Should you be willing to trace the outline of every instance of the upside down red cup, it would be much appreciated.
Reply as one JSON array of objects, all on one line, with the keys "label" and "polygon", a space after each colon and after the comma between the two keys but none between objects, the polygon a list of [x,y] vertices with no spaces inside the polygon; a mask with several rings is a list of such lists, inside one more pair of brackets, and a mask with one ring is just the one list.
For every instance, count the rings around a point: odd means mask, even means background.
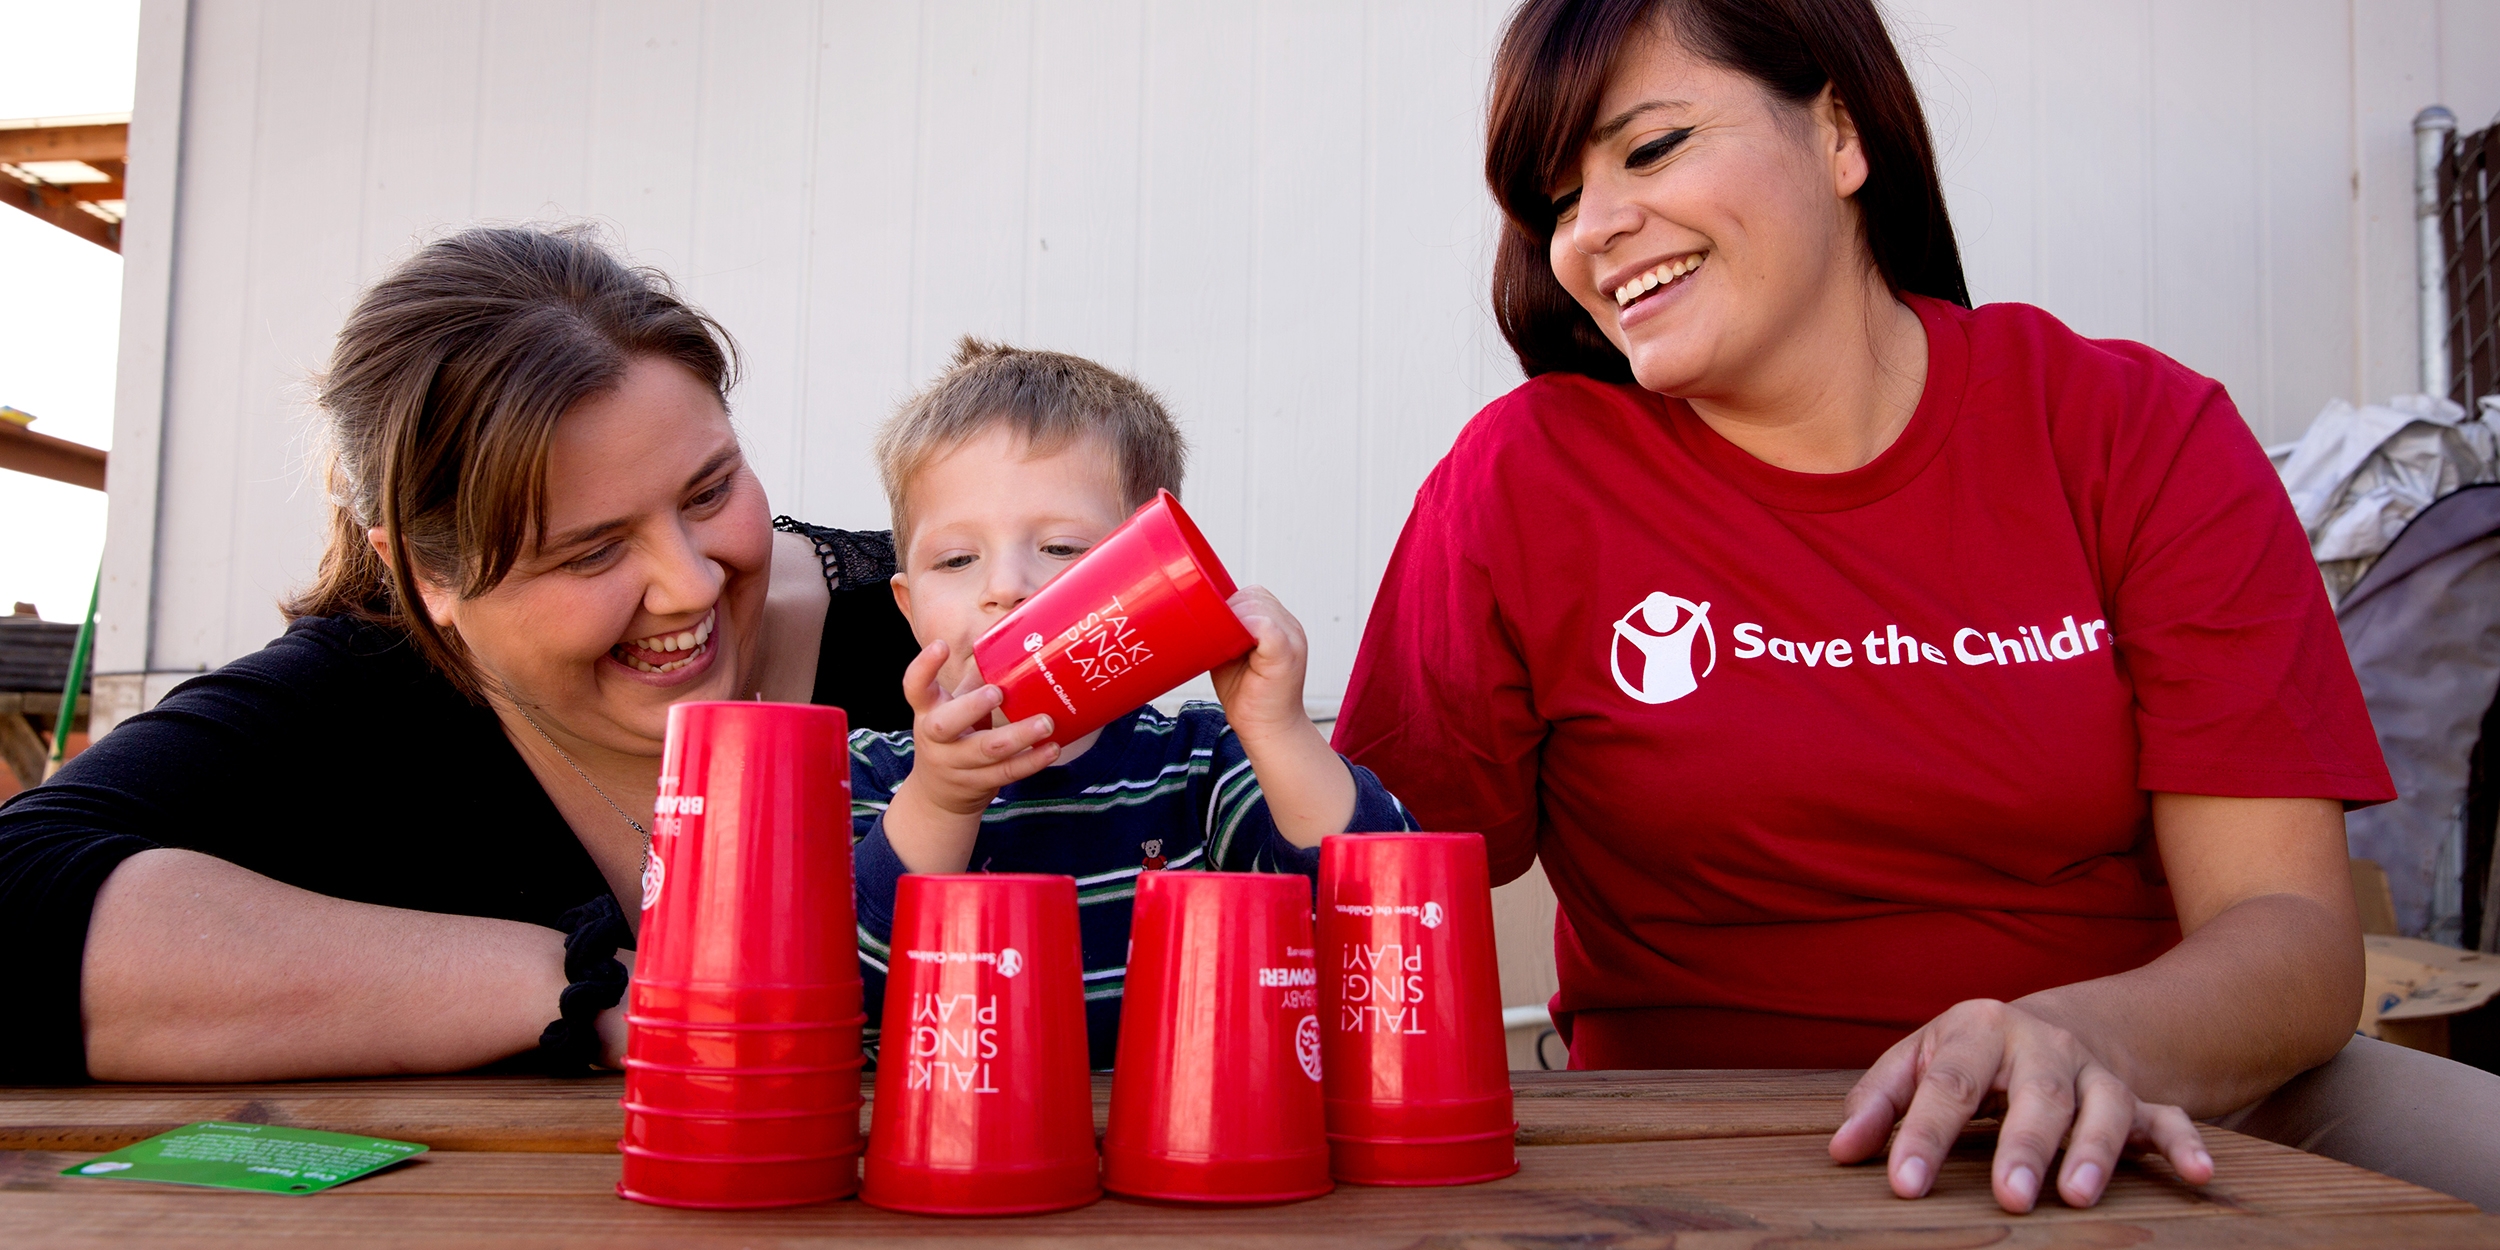
[{"label": "upside down red cup", "polygon": [[849,978],[819,985],[742,987],[721,985],[663,984],[639,975],[631,983],[627,1003],[632,1019],[682,1022],[688,1025],[711,1023],[742,1026],[785,1025],[821,1025],[852,1021],[864,1022],[860,981],[855,971]]},{"label": "upside down red cup", "polygon": [[[838,707],[758,702],[689,702],[670,707],[643,900],[636,980],[683,995],[836,994],[860,982],[851,892],[850,790],[846,716]],[[855,995],[847,1008],[815,1020],[846,1018],[859,1010]]]},{"label": "upside down red cup", "polygon": [[822,1066],[782,1065],[732,1069],[705,1066],[661,1064],[629,1057],[626,1061],[628,1104],[682,1114],[855,1111],[861,1104],[861,1061]]},{"label": "upside down red cup", "polygon": [[1209,1203],[1270,1203],[1312,1198],[1332,1190],[1322,1104],[1321,1036],[1309,881],[1297,875],[1149,871],[1138,878],[1108,1129],[1104,1144],[1104,1187],[1116,1194],[1167,1201]]},{"label": "upside down red cup", "polygon": [[1099,1198],[1099,1163],[1093,1137],[1076,895],[1072,877],[1029,874],[904,875],[898,883],[872,1123],[861,1196],[868,1204],[895,1210],[942,1215],[1003,1215],[1069,1209]]},{"label": "upside down red cup", "polygon": [[662,1205],[733,1208],[797,1205],[846,1196],[857,1189],[860,993],[851,893],[847,722],[839,708],[754,702],[708,702],[671,707],[643,895],[636,977],[630,991],[621,1196]]},{"label": "upside down red cup", "polygon": [[1502,1029],[1486,852],[1477,834],[1331,835],[1322,843],[1319,924],[1327,1122],[1334,1175],[1341,1181],[1378,1185],[1464,1185],[1516,1172],[1515,1125]]},{"label": "upside down red cup", "polygon": [[733,1069],[765,1067],[859,1066],[863,1016],[837,1024],[728,1023],[708,1022],[690,1024],[668,1018],[628,1013],[628,1056],[662,1065]]},{"label": "upside down red cup", "polygon": [[1000,713],[1010,722],[1045,712],[1053,717],[1052,741],[1064,745],[1254,647],[1254,642],[1227,602],[1237,589],[1210,546],[1170,492],[1162,492],[985,633],[972,647],[978,671],[1005,694]]}]

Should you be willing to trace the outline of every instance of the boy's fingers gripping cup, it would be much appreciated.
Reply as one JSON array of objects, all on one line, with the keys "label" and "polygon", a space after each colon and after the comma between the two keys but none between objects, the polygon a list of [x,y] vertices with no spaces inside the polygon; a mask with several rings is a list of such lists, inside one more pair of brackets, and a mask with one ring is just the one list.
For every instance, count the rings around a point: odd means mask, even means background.
[{"label": "boy's fingers gripping cup", "polygon": [[734,1208],[798,1205],[847,1196],[858,1188],[862,1012],[851,890],[847,720],[840,708],[755,702],[692,702],[670,708],[651,848],[644,874],[639,952],[628,999],[622,1196],[659,1205]]},{"label": "boy's fingers gripping cup", "polygon": [[1094,1142],[1076,894],[1071,876],[1003,874],[903,875],[898,884],[883,1012],[876,1098],[861,1198],[882,1208],[935,1215],[1006,1215],[1060,1210],[1088,1204],[1100,1197],[1099,1162]]},{"label": "boy's fingers gripping cup", "polygon": [[1010,722],[1046,712],[1054,718],[1051,741],[1064,745],[1219,665],[1241,656],[1256,645],[1227,602],[1238,588],[1171,492],[1163,491],[979,638],[972,649],[979,672],[1005,694],[1000,715]]},{"label": "boy's fingers gripping cup", "polygon": [[1334,1175],[1341,1181],[1375,1185],[1446,1185],[1492,1180],[1516,1172],[1514,1117],[1503,1036],[1486,853],[1479,834],[1341,834],[1322,840],[1319,941],[1324,1009],[1326,1115]]},{"label": "boy's fingers gripping cup", "polygon": [[1286,1202],[1318,1196],[1332,1189],[1322,1103],[1322,1044],[1309,882],[1298,875],[1192,872],[1147,872],[1138,877],[1108,1132],[1104,1144],[1106,1189],[1128,1196],[1174,1202],[1221,1203]]}]

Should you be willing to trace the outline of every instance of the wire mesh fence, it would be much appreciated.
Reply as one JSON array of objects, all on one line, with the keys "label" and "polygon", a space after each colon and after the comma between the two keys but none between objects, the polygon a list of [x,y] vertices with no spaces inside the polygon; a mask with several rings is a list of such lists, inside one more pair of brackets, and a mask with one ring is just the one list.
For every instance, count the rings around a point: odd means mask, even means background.
[{"label": "wire mesh fence", "polygon": [[2495,294],[2495,262],[2500,260],[2500,220],[2496,220],[2491,202],[2500,192],[2500,123],[2454,142],[2440,168],[2442,231],[2446,247],[2447,332],[2451,373],[2449,397],[2471,410],[2479,397],[2500,393],[2500,297]]}]

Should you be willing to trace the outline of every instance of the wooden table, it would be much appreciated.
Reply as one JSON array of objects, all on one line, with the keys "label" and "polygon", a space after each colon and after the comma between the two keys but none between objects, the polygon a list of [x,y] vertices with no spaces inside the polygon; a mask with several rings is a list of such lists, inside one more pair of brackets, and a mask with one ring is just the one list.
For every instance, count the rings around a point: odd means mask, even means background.
[{"label": "wooden table", "polygon": [[[1463,1248],[1508,1246],[1743,1247],[2500,1246],[2500,1220],[2451,1197],[2231,1132],[2205,1129],[2219,1177],[2203,1188],[2183,1184],[2157,1159],[2122,1166],[2098,1208],[2074,1212],[2052,1200],[2028,1216],[2006,1216],[1988,1195],[1986,1133],[1972,1133],[1944,1166],[1931,1197],[1911,1203],[1891,1198],[1880,1168],[1834,1166],[1824,1150],[1854,1072],[1516,1073],[1522,1172],[1502,1182],[1429,1191],[1346,1187],[1315,1201],[1273,1208],[1205,1210],[1107,1200],[1073,1213],[995,1220],[940,1220],[889,1214],[849,1201],[776,1212],[701,1213],[648,1207],[616,1199],[619,1080],[451,1077],[214,1087],[138,1086],[0,1089],[0,1245],[249,1242],[586,1246],[781,1245],[836,1238],[906,1239],[918,1244],[1123,1246],[1186,1239],[1194,1250],[1291,1244]],[[181,1124],[212,1119],[323,1128],[425,1142],[431,1154],[331,1192],[303,1198],[58,1176],[64,1166]]]}]

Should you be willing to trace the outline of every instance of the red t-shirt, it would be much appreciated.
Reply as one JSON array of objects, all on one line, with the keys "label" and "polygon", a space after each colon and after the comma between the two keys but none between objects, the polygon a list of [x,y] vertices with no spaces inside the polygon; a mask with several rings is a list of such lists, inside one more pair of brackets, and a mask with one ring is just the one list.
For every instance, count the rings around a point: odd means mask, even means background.
[{"label": "red t-shirt", "polygon": [[2180,940],[2150,825],[2148,791],[2380,801],[2394,795],[2320,579],[2282,487],[2222,387],[2138,343],[2085,340],[2039,309],[2009,304],[1970,310],[1913,298],[1929,339],[1929,371],[1919,409],[1895,443],[1862,469],[1819,476],[1774,468],[1724,441],[1680,401],[1566,374],[1530,380],[1477,415],[1424,485],[1379,591],[1336,735],[1337,748],[1376,771],[1429,828],[1484,831],[1498,882],[1542,859],[1559,899],[1557,1008],[1579,1067],[1859,1066],[1957,1000],[2018,996],[2143,965]]}]

